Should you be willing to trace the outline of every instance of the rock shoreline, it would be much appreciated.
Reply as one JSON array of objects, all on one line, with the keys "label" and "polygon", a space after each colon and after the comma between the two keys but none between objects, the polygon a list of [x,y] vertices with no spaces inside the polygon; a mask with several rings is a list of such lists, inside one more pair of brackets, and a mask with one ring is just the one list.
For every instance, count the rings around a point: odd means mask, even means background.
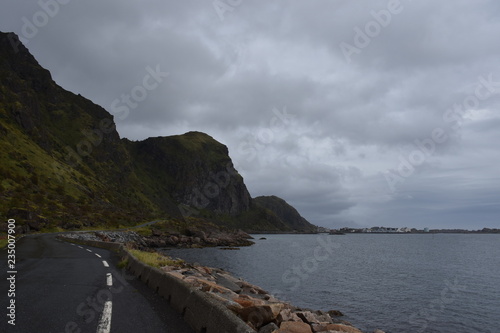
[{"label": "rock shoreline", "polygon": [[[364,333],[349,322],[339,319],[344,315],[340,312],[333,310],[327,312],[296,307],[289,303],[281,301],[263,289],[231,274],[225,270],[193,264],[181,263],[175,260],[176,264],[164,266],[160,268],[165,273],[189,284],[194,288],[200,290],[219,302],[238,316],[250,327],[259,333]],[[147,239],[132,231],[103,231],[91,233],[67,233],[64,237],[80,240],[114,242],[126,244],[133,247],[148,249],[150,243]],[[174,245],[181,246],[199,244],[199,242],[182,241]],[[385,333],[377,329],[374,333]]]},{"label": "rock shoreline", "polygon": [[249,246],[254,244],[252,236],[240,230],[236,231],[226,232],[216,230],[208,231],[194,230],[188,230],[189,235],[182,234],[177,232],[172,232],[168,234],[153,231],[151,235],[147,236],[142,236],[134,231],[106,231],[84,232],[74,232],[65,234],[66,237],[84,240],[111,242],[117,242],[125,244],[130,244],[140,249],[145,248],[157,248],[170,247],[191,248],[214,247],[234,247]]},{"label": "rock shoreline", "polygon": [[254,244],[254,242],[249,240],[254,238],[241,230],[232,231],[208,230],[188,229],[187,234],[175,233],[170,233],[166,235],[160,232],[153,231],[152,236],[143,237],[144,242],[151,248],[166,247],[170,247],[174,246],[179,247],[195,248],[208,247],[217,247],[221,246],[230,247],[249,246]]},{"label": "rock shoreline", "polygon": [[224,270],[198,265],[185,264],[183,267],[167,266],[161,268],[164,272],[189,284],[193,287],[204,292],[221,303],[237,315],[253,329],[260,333],[334,333],[338,332],[357,333],[363,332],[356,328],[350,323],[339,318],[344,315],[338,311],[316,311],[297,307],[276,298],[263,289],[240,278],[235,277]]}]

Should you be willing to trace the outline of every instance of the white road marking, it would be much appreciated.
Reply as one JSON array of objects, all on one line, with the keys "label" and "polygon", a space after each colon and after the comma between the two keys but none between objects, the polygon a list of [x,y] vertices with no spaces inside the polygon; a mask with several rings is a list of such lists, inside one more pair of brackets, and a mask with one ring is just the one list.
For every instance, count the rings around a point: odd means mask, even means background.
[{"label": "white road marking", "polygon": [[106,276],[106,280],[107,286],[111,287],[112,285],[112,275],[111,273],[107,273]]},{"label": "white road marking", "polygon": [[106,301],[104,305],[103,313],[102,313],[97,329],[97,333],[108,333],[110,332],[111,324],[112,306],[112,302],[110,301]]},{"label": "white road marking", "polygon": [[109,263],[108,265],[107,261],[103,260],[102,262],[105,267],[109,267]]},{"label": "white road marking", "polygon": [[99,254],[95,253],[94,253],[97,257],[101,258],[101,256]]},{"label": "white road marking", "polygon": [[81,246],[77,246],[81,249],[83,249],[83,247]]},{"label": "white road marking", "polygon": [[93,252],[89,249],[86,249],[87,251],[92,253]]},{"label": "white road marking", "polygon": [[75,246],[75,244],[73,243],[71,243],[69,244]]}]

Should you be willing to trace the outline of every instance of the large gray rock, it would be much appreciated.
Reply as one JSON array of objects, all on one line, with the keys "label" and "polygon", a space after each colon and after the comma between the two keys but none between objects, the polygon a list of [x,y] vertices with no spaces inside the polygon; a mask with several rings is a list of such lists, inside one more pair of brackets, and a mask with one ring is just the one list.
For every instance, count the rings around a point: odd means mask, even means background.
[{"label": "large gray rock", "polygon": [[307,324],[302,322],[284,322],[280,324],[280,329],[275,332],[279,333],[312,333],[311,327]]},{"label": "large gray rock", "polygon": [[279,328],[276,324],[271,322],[271,323],[268,324],[264,326],[260,329],[259,329],[258,333],[272,333]]},{"label": "large gray rock", "polygon": [[218,284],[236,293],[242,292],[241,291],[241,287],[235,283],[232,279],[225,275],[219,274],[216,275],[216,280],[217,284]]}]

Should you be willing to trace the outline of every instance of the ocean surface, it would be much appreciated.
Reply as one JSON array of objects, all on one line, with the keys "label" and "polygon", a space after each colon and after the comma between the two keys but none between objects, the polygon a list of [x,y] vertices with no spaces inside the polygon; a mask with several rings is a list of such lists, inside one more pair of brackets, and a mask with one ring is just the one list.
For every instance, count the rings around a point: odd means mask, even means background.
[{"label": "ocean surface", "polygon": [[254,235],[256,244],[239,250],[222,250],[218,248],[192,249],[167,249],[166,254],[204,265],[228,270],[237,276],[262,287],[279,298],[300,307],[324,310],[341,310],[346,316],[342,318],[369,333],[378,328],[388,333],[424,332],[433,333],[500,333],[500,235],[449,234],[358,234],[354,235]]}]

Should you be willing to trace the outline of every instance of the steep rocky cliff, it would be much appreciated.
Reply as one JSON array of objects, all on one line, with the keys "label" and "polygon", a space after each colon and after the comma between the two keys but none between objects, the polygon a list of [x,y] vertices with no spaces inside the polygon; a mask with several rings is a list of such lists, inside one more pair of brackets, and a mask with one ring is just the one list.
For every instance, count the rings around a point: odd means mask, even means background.
[{"label": "steep rocky cliff", "polygon": [[131,153],[136,171],[142,175],[142,179],[152,194],[159,195],[159,199],[168,193],[174,201],[183,206],[188,206],[198,210],[205,210],[236,216],[250,209],[250,196],[242,178],[234,168],[226,146],[218,142],[208,135],[200,132],[190,132],[182,135],[152,138],[137,142],[126,141],[126,146]]},{"label": "steep rocky cliff", "polygon": [[61,226],[73,227],[105,223],[111,224],[126,223],[155,216],[160,211],[140,190],[141,181],[137,178],[131,166],[131,159],[116,130],[113,118],[106,110],[84,98],[62,89],[53,81],[49,72],[41,67],[25,47],[21,44],[16,45],[17,49],[13,48],[11,42],[17,40],[17,36],[10,34],[0,34],[0,181],[1,212],[3,216],[16,217],[32,216],[28,221],[33,229]]},{"label": "steep rocky cliff", "polygon": [[218,224],[248,230],[291,230],[286,221],[279,219],[275,214],[253,202],[242,178],[234,168],[226,146],[203,133],[193,132],[175,136],[152,138],[137,142],[121,139],[115,128],[113,117],[104,109],[81,96],[67,91],[56,84],[48,71],[42,68],[14,34],[0,34],[0,218],[18,218],[26,230],[50,229],[54,227],[75,228],[98,225],[128,225],[155,218],[194,220],[203,219]]}]

